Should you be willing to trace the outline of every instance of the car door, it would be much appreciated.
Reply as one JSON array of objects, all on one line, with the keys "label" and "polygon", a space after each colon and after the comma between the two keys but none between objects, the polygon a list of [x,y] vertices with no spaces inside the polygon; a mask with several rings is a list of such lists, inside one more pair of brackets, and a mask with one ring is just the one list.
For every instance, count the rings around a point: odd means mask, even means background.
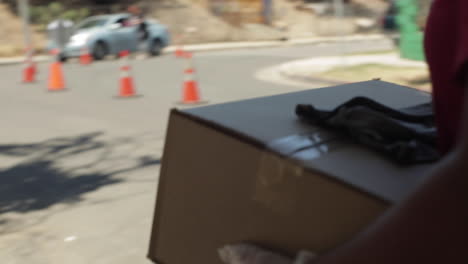
[{"label": "car door", "polygon": [[136,51],[137,49],[138,40],[137,35],[137,26],[131,23],[126,23],[126,25],[120,29],[121,35],[121,46],[122,50]]},{"label": "car door", "polygon": [[111,24],[109,32],[109,36],[112,42],[112,49],[114,53],[117,53],[124,50],[135,51],[137,42],[136,41],[136,27],[130,23],[129,17],[120,17]]}]

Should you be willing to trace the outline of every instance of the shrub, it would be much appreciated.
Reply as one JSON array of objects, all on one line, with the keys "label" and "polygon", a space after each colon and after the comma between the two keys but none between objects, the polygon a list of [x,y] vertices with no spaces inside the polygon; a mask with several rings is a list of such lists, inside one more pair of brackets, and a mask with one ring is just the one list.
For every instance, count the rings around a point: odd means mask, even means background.
[{"label": "shrub", "polygon": [[70,10],[65,11],[65,7],[59,2],[52,2],[48,4],[49,5],[32,7],[31,10],[31,22],[39,25],[40,29],[45,29],[47,24],[59,18],[70,20],[74,22],[78,22],[78,21],[82,20],[90,15],[90,12],[88,8],[68,9]]}]

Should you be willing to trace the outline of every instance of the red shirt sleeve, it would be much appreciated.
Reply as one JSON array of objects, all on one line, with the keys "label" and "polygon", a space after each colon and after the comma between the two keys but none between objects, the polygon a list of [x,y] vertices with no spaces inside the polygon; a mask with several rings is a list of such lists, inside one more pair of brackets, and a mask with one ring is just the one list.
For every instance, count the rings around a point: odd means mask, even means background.
[{"label": "red shirt sleeve", "polygon": [[461,82],[465,87],[468,76],[468,14],[468,0],[449,0],[455,2],[457,6],[456,9],[459,14],[453,14],[457,17],[457,22],[454,29],[446,29],[449,30],[454,30],[456,38],[455,47],[455,57],[454,68],[452,69],[456,79]]},{"label": "red shirt sleeve", "polygon": [[427,24],[425,39],[426,57],[430,68],[433,90],[433,97],[439,141],[440,150],[444,153],[449,152],[456,145],[461,121],[461,112],[464,104],[463,100],[466,87],[466,81],[468,81],[468,0],[435,0],[432,7]]}]

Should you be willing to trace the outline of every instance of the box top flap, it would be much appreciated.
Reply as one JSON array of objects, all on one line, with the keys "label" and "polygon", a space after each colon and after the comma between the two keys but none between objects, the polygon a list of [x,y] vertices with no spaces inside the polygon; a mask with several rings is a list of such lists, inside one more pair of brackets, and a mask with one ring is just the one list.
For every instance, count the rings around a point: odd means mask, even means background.
[{"label": "box top flap", "polygon": [[[319,131],[322,137],[332,137],[333,133],[318,128],[300,121],[294,113],[296,104],[310,104],[322,109],[332,109],[350,99],[357,96],[364,96],[372,99],[394,108],[402,108],[431,101],[431,96],[426,93],[394,84],[378,81],[368,81],[337,86],[266,97],[251,99],[228,103],[184,110],[179,112],[210,124],[219,129],[229,131],[243,140],[264,148],[276,140],[293,135]],[[404,198],[422,179],[426,166],[400,167],[372,151],[342,140],[338,140],[333,143],[333,150],[327,150],[325,155],[316,156],[301,162],[307,168],[317,170],[387,201],[394,202]]]}]

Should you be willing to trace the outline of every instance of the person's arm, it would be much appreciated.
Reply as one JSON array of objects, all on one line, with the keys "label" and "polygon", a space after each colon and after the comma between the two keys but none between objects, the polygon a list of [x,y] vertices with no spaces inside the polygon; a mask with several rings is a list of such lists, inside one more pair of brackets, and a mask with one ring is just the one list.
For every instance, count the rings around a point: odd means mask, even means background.
[{"label": "person's arm", "polygon": [[431,178],[423,185],[408,199],[393,209],[377,223],[349,244],[323,257],[318,263],[323,264],[356,263],[364,264],[371,263],[412,263],[468,263],[468,254],[466,253],[468,236],[468,92],[465,93],[463,117],[459,143],[455,150],[439,165],[435,169]]},{"label": "person's arm", "polygon": [[[454,151],[450,154],[434,169],[433,174],[413,195],[393,208],[370,227],[351,241],[316,260],[306,263],[327,264],[346,264],[350,263],[363,264],[374,264],[457,263],[468,263],[467,243],[468,239],[468,91],[465,95],[463,117],[459,143]],[[232,257],[231,259],[240,259],[236,256],[242,256],[242,261],[225,261],[231,264],[279,264],[285,263],[283,257],[258,249],[250,249],[248,253],[235,246],[231,246],[226,249]],[[258,254],[268,254],[268,262],[260,261],[265,258],[257,258]]]},{"label": "person's arm", "polygon": [[434,175],[419,190],[406,201],[393,209],[379,221],[353,241],[320,259],[319,264],[334,264],[349,263],[374,264],[397,263],[401,264],[426,263],[468,263],[468,254],[466,253],[468,233],[468,168],[466,155],[454,154],[434,170]]}]

